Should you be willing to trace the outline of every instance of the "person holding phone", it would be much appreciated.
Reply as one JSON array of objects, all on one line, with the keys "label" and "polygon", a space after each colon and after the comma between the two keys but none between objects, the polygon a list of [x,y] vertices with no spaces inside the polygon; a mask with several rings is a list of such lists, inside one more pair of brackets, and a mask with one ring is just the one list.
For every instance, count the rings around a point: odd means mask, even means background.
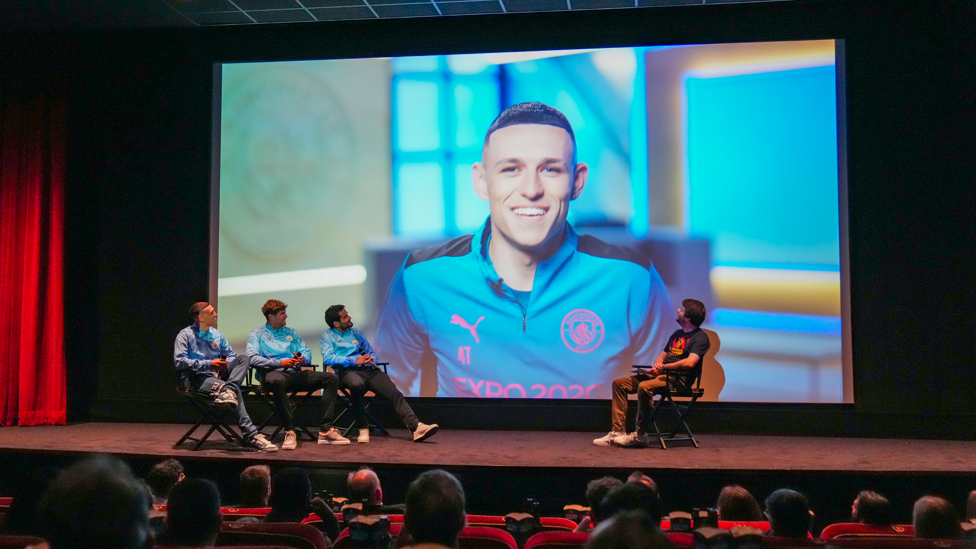
[{"label": "person holding phone", "polygon": [[179,332],[174,343],[174,365],[184,385],[209,394],[214,400],[214,404],[229,409],[233,417],[237,420],[246,444],[255,449],[266,452],[278,451],[278,447],[266,439],[253,424],[245,408],[240,387],[246,376],[250,364],[248,355],[237,356],[227,339],[216,327],[217,313],[213,306],[205,301],[192,304],[189,313],[194,323]]},{"label": "person holding phone", "polygon": [[270,299],[262,307],[261,311],[267,323],[253,330],[247,340],[246,352],[262,386],[272,394],[278,416],[282,422],[285,434],[282,450],[293,450],[297,448],[297,436],[295,431],[293,414],[288,401],[288,394],[296,390],[307,391],[321,390],[323,411],[318,437],[318,445],[347,445],[351,443],[333,427],[339,382],[336,374],[303,369],[302,367],[311,364],[311,351],[296,330],[286,326],[288,305],[276,299]]}]

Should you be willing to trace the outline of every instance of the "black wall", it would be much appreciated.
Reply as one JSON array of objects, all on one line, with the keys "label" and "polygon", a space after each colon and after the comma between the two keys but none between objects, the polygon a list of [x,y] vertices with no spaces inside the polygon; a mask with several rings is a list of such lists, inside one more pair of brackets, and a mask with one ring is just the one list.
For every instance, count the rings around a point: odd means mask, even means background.
[{"label": "black wall", "polygon": [[[679,43],[840,38],[846,43],[850,250],[855,404],[846,406],[704,404],[694,422],[700,431],[875,436],[976,437],[973,322],[974,164],[976,113],[976,5],[972,2],[810,2],[800,1],[626,10],[329,23],[12,35],[0,38],[2,90],[63,95],[68,107],[68,211],[66,305],[70,420],[171,421],[185,418],[179,398],[173,393],[172,344],[190,302],[207,299],[213,62],[379,56]],[[419,400],[415,406],[424,418],[452,428],[607,429],[609,402],[488,402]]]}]

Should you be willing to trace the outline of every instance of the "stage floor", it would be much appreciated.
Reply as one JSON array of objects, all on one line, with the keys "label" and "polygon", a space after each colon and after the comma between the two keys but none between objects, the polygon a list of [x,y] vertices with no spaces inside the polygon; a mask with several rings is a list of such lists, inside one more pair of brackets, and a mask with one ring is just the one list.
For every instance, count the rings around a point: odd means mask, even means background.
[{"label": "stage floor", "polygon": [[406,430],[392,430],[389,437],[374,434],[370,443],[345,446],[320,446],[311,442],[300,442],[298,450],[261,453],[234,447],[215,434],[199,451],[190,451],[191,443],[174,449],[173,444],[189,426],[178,424],[83,423],[64,426],[0,427],[0,453],[84,454],[97,452],[130,457],[176,457],[183,459],[238,461],[344,468],[363,465],[468,468],[522,468],[631,470],[635,468],[679,471],[798,472],[846,472],[892,474],[948,473],[971,474],[976,472],[976,441],[955,441],[723,435],[698,435],[701,449],[685,444],[664,450],[655,447],[638,450],[592,446],[591,440],[605,433],[526,431],[461,431],[443,430],[425,443],[413,444]]}]

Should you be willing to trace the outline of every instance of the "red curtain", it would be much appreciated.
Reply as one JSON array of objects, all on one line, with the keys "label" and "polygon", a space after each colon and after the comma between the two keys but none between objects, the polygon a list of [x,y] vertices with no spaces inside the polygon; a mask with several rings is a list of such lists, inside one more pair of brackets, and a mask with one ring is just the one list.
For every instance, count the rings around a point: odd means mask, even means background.
[{"label": "red curtain", "polygon": [[65,124],[64,102],[58,100],[39,99],[24,102],[0,101],[0,288],[0,425],[64,424],[66,420],[66,367],[64,341],[63,289],[63,233],[65,217],[64,188]]}]

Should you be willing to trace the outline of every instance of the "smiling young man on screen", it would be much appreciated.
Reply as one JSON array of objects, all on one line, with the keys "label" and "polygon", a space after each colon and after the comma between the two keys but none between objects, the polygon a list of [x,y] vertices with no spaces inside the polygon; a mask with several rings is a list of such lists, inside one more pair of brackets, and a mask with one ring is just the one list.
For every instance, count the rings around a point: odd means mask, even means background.
[{"label": "smiling young man on screen", "polygon": [[421,393],[421,371],[436,367],[437,396],[460,397],[558,398],[607,398],[612,380],[629,371],[632,364],[652,359],[667,340],[663,331],[671,305],[665,286],[648,258],[632,250],[576,234],[567,222],[568,205],[582,193],[588,176],[588,165],[577,161],[575,135],[563,113],[543,103],[521,103],[503,111],[487,131],[480,163],[473,164],[473,190],[490,205],[490,216],[477,233],[411,253],[395,277],[377,330],[377,347],[391,363],[391,373],[408,396],[433,396],[426,379]]}]

